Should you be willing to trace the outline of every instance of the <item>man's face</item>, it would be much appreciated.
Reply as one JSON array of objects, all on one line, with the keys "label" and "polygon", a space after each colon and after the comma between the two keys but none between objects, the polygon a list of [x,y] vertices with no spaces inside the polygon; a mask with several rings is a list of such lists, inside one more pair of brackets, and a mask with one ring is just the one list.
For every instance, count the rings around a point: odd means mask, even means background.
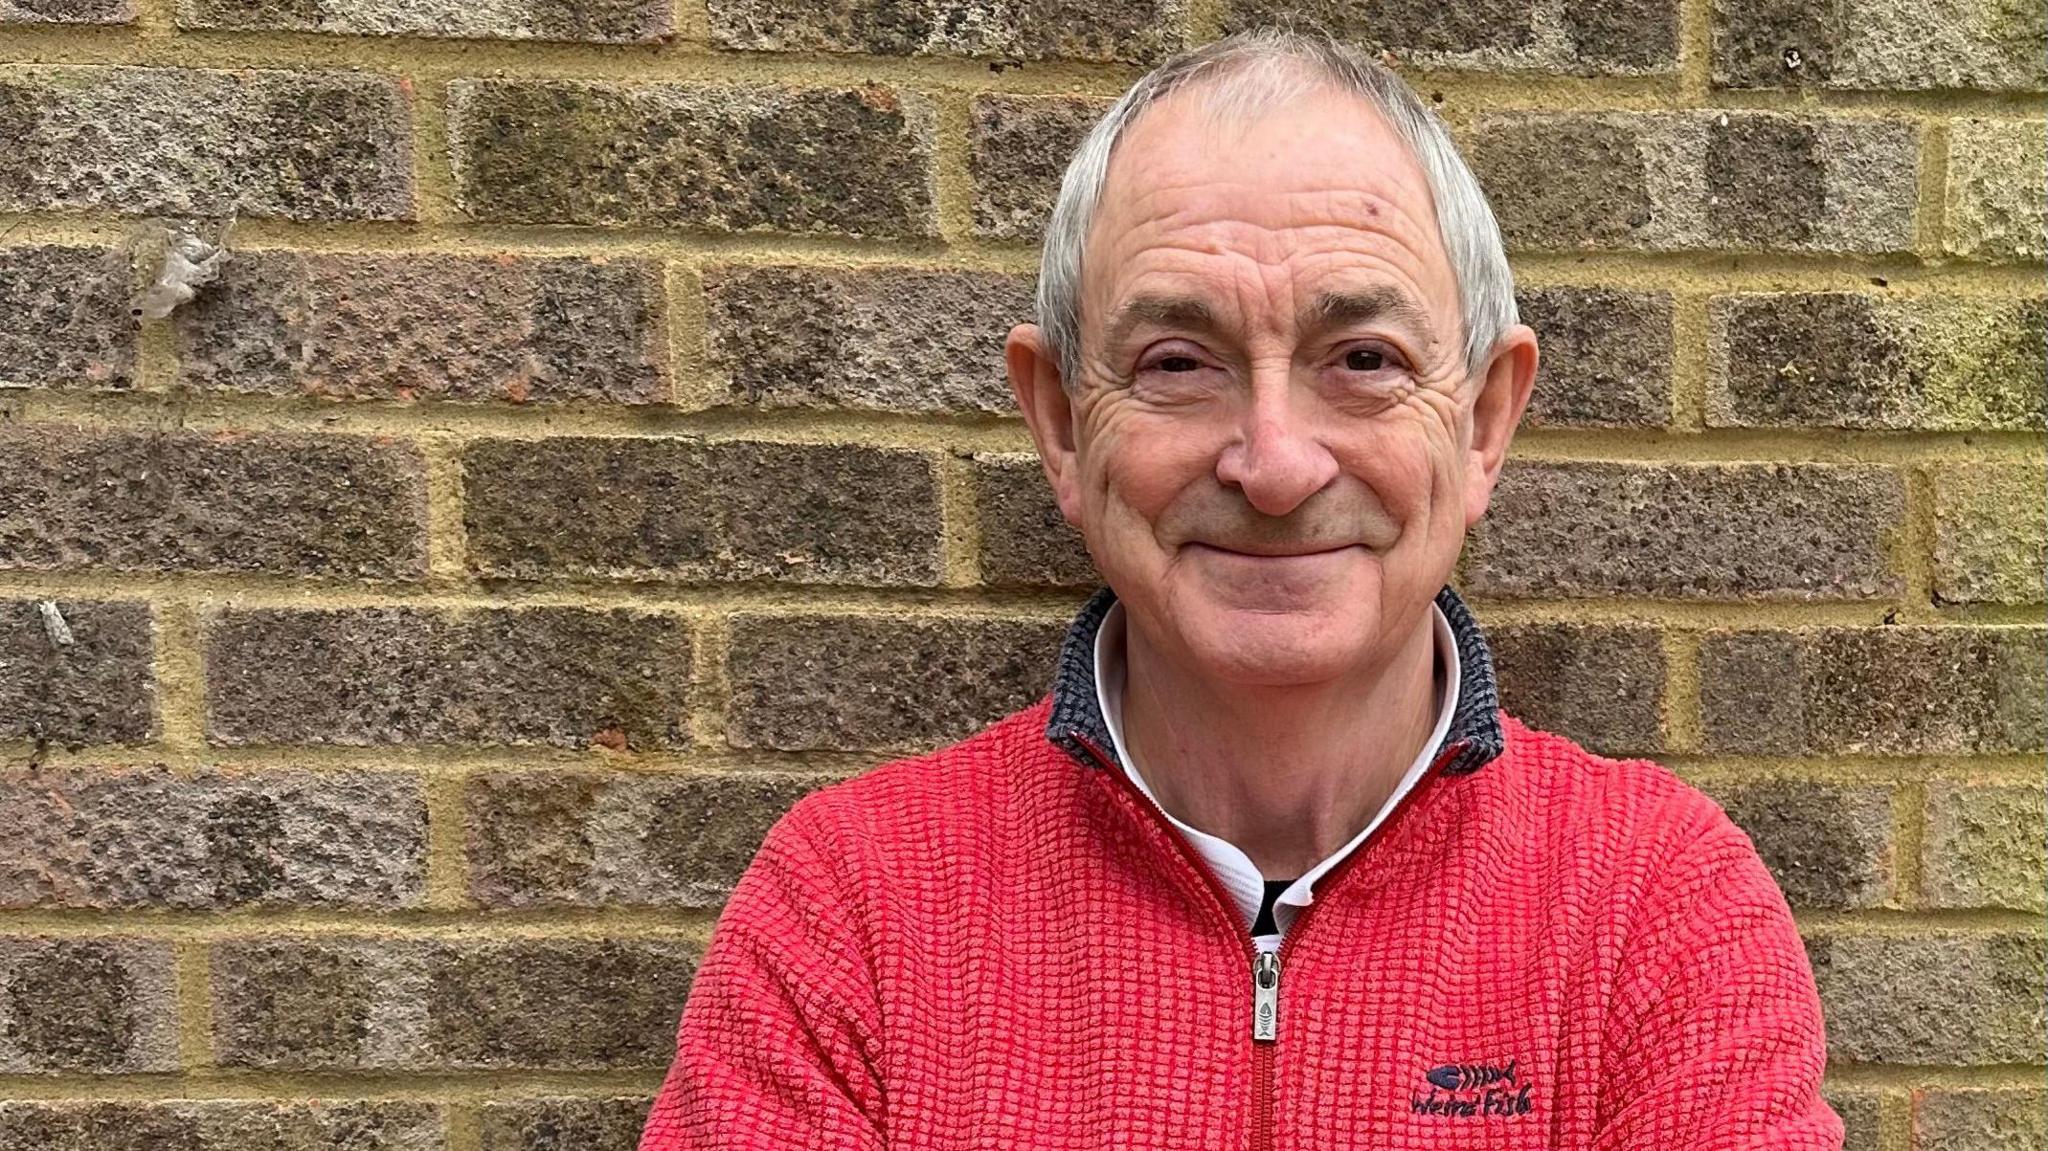
[{"label": "man's face", "polygon": [[[1483,512],[1506,436],[1474,448],[1473,405],[1487,378],[1467,379],[1456,281],[1438,234],[1429,189],[1409,150],[1365,102],[1329,89],[1241,123],[1218,123],[1186,92],[1146,112],[1121,139],[1084,258],[1081,371],[1062,396],[1024,400],[1064,514],[1081,529],[1099,568],[1150,641],[1226,680],[1273,685],[1330,680],[1390,659],[1453,568],[1467,526]],[[1070,403],[1070,450],[1058,461],[1061,437],[1033,407]],[[1506,415],[1509,430],[1527,399],[1526,378]],[[1533,377],[1533,338],[1524,358]]]}]

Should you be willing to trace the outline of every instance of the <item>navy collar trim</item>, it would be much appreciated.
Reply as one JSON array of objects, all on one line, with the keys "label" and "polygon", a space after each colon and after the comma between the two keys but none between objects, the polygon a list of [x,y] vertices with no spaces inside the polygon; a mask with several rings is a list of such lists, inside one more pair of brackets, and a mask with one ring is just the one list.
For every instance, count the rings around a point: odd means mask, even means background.
[{"label": "navy collar trim", "polygon": [[[1116,596],[1107,586],[1093,595],[1075,616],[1063,640],[1052,689],[1052,706],[1045,736],[1081,762],[1120,767],[1100,705],[1095,674],[1095,638]],[[1505,738],[1499,715],[1498,689],[1490,648],[1464,601],[1446,584],[1434,599],[1447,621],[1458,649],[1461,671],[1458,700],[1443,747],[1455,750],[1443,769],[1454,774],[1474,772],[1503,753]]]}]

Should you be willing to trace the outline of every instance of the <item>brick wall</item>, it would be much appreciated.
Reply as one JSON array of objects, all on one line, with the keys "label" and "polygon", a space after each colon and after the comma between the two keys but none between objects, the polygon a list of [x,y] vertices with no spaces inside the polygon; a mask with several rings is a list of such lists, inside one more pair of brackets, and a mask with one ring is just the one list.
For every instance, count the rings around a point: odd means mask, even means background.
[{"label": "brick wall", "polygon": [[[0,925],[0,1151],[533,1151],[629,1148],[715,912],[770,821],[802,792],[895,753],[958,736],[1039,694],[1060,624],[1091,576],[1048,501],[999,375],[999,334],[1026,311],[1035,244],[1066,149],[1110,96],[1162,53],[1270,13],[1259,0],[927,0],[913,5],[799,0],[0,0]],[[2044,883],[2043,174],[2048,32],[2039,4],[1913,0],[1484,0],[1324,0],[1315,15],[1391,51],[1455,126],[1496,199],[1547,366],[1494,514],[1472,540],[1460,579],[1497,643],[1510,708],[1609,753],[1657,756],[1723,800],[1777,872],[1809,938],[1835,1050],[1829,1087],[1860,1151],[2044,1148]],[[223,277],[164,321],[138,321],[130,299],[155,271],[149,217],[241,213]]]}]

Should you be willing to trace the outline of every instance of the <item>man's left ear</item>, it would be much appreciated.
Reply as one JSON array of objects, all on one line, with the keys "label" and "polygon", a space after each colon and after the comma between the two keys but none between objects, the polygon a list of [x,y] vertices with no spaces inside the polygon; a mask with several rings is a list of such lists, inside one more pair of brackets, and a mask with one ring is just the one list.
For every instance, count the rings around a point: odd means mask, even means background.
[{"label": "man's left ear", "polygon": [[1477,393],[1473,399],[1471,440],[1467,450],[1466,527],[1471,527],[1483,516],[1506,459],[1508,447],[1531,396],[1539,359],[1536,334],[1527,325],[1515,324],[1502,335],[1477,382]]}]

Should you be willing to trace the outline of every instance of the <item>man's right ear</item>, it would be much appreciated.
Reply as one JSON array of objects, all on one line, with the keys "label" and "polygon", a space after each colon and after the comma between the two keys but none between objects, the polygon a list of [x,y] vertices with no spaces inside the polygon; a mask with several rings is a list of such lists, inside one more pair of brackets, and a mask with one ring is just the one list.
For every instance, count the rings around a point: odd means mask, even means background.
[{"label": "man's right ear", "polygon": [[1072,409],[1056,357],[1051,352],[1043,330],[1033,323],[1014,326],[1006,339],[1005,356],[1009,384],[1030,431],[1052,491],[1064,518],[1076,527],[1081,527],[1076,442]]}]

